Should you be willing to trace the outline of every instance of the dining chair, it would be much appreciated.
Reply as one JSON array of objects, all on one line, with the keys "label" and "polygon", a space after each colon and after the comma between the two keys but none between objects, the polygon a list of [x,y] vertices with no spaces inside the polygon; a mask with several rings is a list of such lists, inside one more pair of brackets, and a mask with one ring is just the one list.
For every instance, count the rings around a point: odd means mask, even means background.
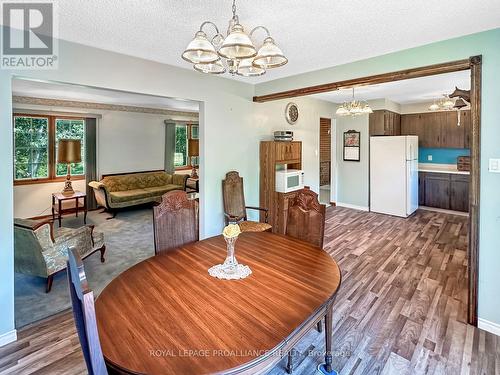
[{"label": "dining chair", "polygon": [[67,273],[74,319],[88,372],[91,375],[103,375],[108,374],[101,349],[98,333],[94,305],[94,298],[93,291],[89,289],[81,256],[76,248],[73,247],[68,250]]},{"label": "dining chair", "polygon": [[154,232],[155,254],[158,255],[167,252],[185,244],[197,241],[199,240],[198,200],[194,199],[188,199],[187,192],[176,190],[168,192],[162,196],[162,200],[158,205],[153,207],[153,220]]},{"label": "dining chair", "polygon": [[290,202],[286,224],[285,234],[292,237],[302,240],[323,249],[326,210],[326,206],[319,203],[317,194],[308,187],[299,190],[295,198]]},{"label": "dining chair", "polygon": [[[230,223],[238,223],[242,232],[258,232],[269,231],[273,228],[268,222],[268,208],[248,206],[245,205],[244,191],[243,179],[237,171],[231,171],[226,174],[225,178],[222,182],[223,200],[225,221],[226,225]],[[252,221],[248,220],[247,213],[247,209],[257,210],[264,213],[265,219],[264,223]]]},{"label": "dining chair", "polygon": [[[302,188],[304,189],[299,190],[295,198],[290,202],[286,224],[285,234],[287,235],[309,243],[322,249],[323,247],[326,212],[326,206],[319,203],[318,195],[307,187]],[[291,374],[293,371],[293,354],[294,348],[288,354],[288,358],[286,367],[287,373]],[[317,323],[317,330],[322,333],[322,320]]]}]

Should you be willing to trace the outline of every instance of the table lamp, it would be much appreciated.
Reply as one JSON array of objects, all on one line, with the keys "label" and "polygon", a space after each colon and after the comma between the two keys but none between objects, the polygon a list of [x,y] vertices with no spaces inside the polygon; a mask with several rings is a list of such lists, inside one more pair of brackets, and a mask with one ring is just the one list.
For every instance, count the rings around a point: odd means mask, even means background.
[{"label": "table lamp", "polygon": [[74,194],[71,181],[71,163],[77,163],[81,162],[81,141],[77,139],[62,139],[58,141],[58,145],[57,162],[60,163],[67,164],[67,175],[64,188],[61,194],[68,196]]},{"label": "table lamp", "polygon": [[197,139],[189,139],[188,144],[188,156],[190,157],[192,169],[191,176],[189,177],[194,178],[198,178],[198,177],[195,164],[193,162],[193,157],[198,157],[199,155],[199,140]]}]

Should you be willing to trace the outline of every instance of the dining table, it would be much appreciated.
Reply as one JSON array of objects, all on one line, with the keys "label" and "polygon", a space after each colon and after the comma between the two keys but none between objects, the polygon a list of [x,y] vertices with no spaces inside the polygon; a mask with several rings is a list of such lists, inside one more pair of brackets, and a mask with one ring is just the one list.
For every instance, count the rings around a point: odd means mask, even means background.
[{"label": "dining table", "polygon": [[96,300],[95,306],[97,323],[102,352],[108,368],[127,374],[257,374],[266,373],[288,354],[303,336],[324,319],[325,349],[325,361],[323,365],[327,372],[332,370],[332,325],[333,303],[341,282],[341,273],[337,264],[326,251],[297,239],[268,232],[245,232],[239,235],[235,245],[235,256],[239,263],[250,267],[252,273],[244,279],[226,280],[213,277],[207,272],[211,266],[222,263],[226,256],[226,243],[222,235],[187,244],[166,253],[143,260],[120,274],[107,285]]}]

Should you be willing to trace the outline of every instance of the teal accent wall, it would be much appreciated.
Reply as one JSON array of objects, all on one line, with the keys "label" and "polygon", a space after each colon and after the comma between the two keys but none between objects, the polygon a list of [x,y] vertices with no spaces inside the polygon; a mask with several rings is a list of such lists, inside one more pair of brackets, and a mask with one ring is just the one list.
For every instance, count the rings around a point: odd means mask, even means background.
[{"label": "teal accent wall", "polygon": [[[459,156],[470,156],[470,149],[440,148],[419,148],[419,163],[424,163],[447,164],[456,164]],[[428,160],[428,155],[432,155],[432,160]]]},{"label": "teal accent wall", "polygon": [[500,99],[500,28],[435,43],[414,48],[294,76],[261,83],[256,86],[256,95],[262,95],[314,85],[345,80],[349,79],[462,59],[477,55],[482,55],[482,78],[481,135],[481,163],[480,214],[478,315],[481,319],[500,324],[500,301],[498,287],[500,283],[500,255],[498,234],[500,227],[500,174],[488,172],[488,158],[500,158],[500,111],[498,105]]}]

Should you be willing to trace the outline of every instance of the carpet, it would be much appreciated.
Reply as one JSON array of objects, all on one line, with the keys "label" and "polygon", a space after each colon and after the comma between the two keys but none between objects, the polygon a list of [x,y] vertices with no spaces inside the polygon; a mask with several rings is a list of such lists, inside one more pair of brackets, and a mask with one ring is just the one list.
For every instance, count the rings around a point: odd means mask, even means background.
[{"label": "carpet", "polygon": [[[109,214],[98,211],[89,212],[86,223],[95,225],[95,229],[104,233],[105,237],[106,250],[104,263],[100,263],[100,252],[95,253],[84,260],[84,265],[89,285],[96,296],[100,293],[109,282],[122,272],[139,262],[154,255],[154,244],[151,208],[137,208],[119,212],[116,218],[111,220],[106,220]],[[18,273],[15,274],[15,313],[16,329],[67,309],[71,307],[66,271],[55,275],[51,292],[45,293],[46,279],[30,276]],[[62,226],[76,228],[83,225],[83,217],[66,216],[62,222]],[[55,222],[54,227],[56,231],[58,227]]]}]

